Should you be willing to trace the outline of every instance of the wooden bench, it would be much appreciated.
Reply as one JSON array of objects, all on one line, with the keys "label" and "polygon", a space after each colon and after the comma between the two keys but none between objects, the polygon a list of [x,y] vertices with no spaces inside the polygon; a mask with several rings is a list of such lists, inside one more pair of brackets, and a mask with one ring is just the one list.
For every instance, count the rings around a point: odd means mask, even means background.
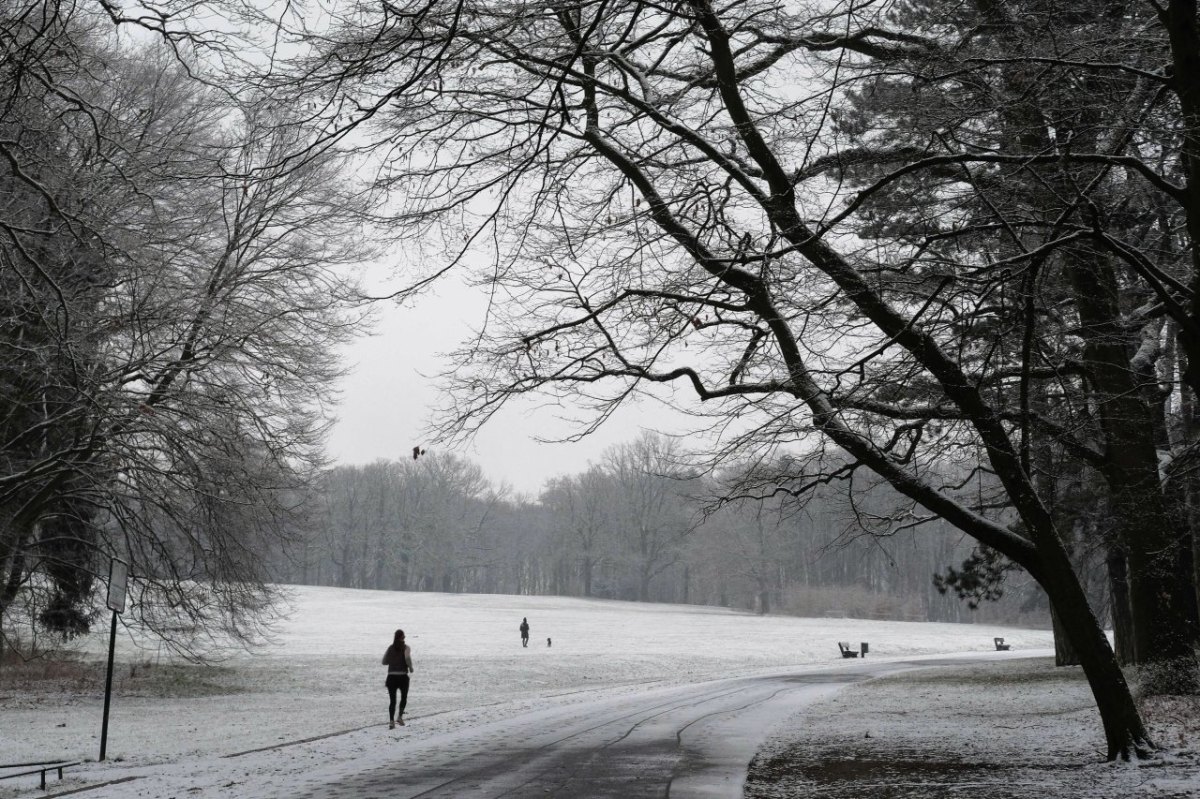
[{"label": "wooden bench", "polygon": [[10,769],[26,769],[12,773],[0,774],[0,779],[5,779],[36,774],[40,774],[40,786],[41,790],[46,790],[46,774],[50,771],[57,771],[57,775],[60,781],[63,777],[63,769],[70,766],[80,765],[81,761],[59,761],[32,762],[0,765],[0,770],[6,771]]},{"label": "wooden bench", "polygon": [[841,652],[842,658],[855,658],[859,657],[859,652],[850,648],[850,644],[847,642],[838,642],[838,646]]},{"label": "wooden bench", "polygon": [[1002,637],[995,637],[994,640],[995,649],[998,651],[1006,651],[1010,649],[1011,645],[1005,643],[1005,639]]}]

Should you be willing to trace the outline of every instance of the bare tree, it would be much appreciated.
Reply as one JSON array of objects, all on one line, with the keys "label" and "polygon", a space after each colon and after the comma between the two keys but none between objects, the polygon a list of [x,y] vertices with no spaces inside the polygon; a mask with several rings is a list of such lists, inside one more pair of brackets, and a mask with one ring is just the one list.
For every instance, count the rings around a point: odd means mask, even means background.
[{"label": "bare tree", "polygon": [[0,565],[4,570],[0,615],[21,610],[68,634],[86,627],[93,581],[114,554],[131,561],[134,607],[125,618],[143,623],[188,654],[199,655],[218,638],[251,639],[269,612],[272,593],[260,554],[305,522],[309,486],[322,461],[321,446],[333,381],[340,372],[333,350],[362,315],[353,310],[354,291],[339,270],[368,254],[351,235],[360,224],[361,203],[341,181],[339,161],[330,154],[293,166],[282,157],[302,146],[305,130],[263,107],[237,105],[193,80],[178,54],[159,47],[125,50],[84,11],[30,3],[6,20],[6,68],[22,78],[6,85],[11,100],[4,106],[6,203],[0,212],[4,379],[4,462],[0,477]]},{"label": "bare tree", "polygon": [[577,561],[582,583],[582,596],[592,597],[597,569],[606,557],[611,557],[611,533],[613,522],[612,508],[614,497],[610,479],[600,467],[593,466],[578,475],[561,477],[550,482],[541,497],[541,502],[553,515],[553,522],[562,527],[571,540],[569,550]]},{"label": "bare tree", "polygon": [[[1152,10],[1140,4],[1114,3],[1112,15],[1031,0],[1009,7],[970,3],[947,15],[941,4],[918,2],[899,4],[893,17],[925,46],[876,55],[862,67],[862,81],[849,92],[837,132],[848,140],[841,164],[829,158],[819,168],[858,189],[887,186],[864,201],[860,235],[921,254],[922,269],[976,282],[974,307],[962,307],[957,324],[964,341],[977,349],[975,369],[1018,372],[1014,393],[994,400],[1017,425],[1021,455],[1046,504],[1055,514],[1056,483],[1085,472],[1104,481],[1113,525],[1108,538],[1114,557],[1128,560],[1133,655],[1146,692],[1197,690],[1194,649],[1199,631],[1190,557],[1191,534],[1160,475],[1160,462],[1190,459],[1189,444],[1172,447],[1165,432],[1173,397],[1191,392],[1186,374],[1177,382],[1174,364],[1160,363],[1172,326],[1188,324],[1179,292],[1189,271],[1176,233],[1188,211],[1168,185],[1180,179],[1175,162],[1160,155],[1180,147],[1161,106],[1170,87],[1152,72],[1167,54],[1164,37],[1123,35],[1156,23]],[[923,294],[910,280],[894,280],[891,291]],[[1060,515],[1054,523],[1068,531],[1072,520]],[[894,416],[917,418],[892,405]],[[937,264],[961,264],[953,274]],[[907,211],[885,217],[900,204]]]},{"label": "bare tree", "polygon": [[766,503],[743,500],[725,506],[721,515],[710,521],[721,526],[723,546],[719,557],[734,562],[734,568],[753,585],[758,613],[769,614],[773,607],[772,596],[777,596],[782,587],[780,577],[782,546],[782,532],[777,518],[771,518],[779,510],[770,508]]},{"label": "bare tree", "polygon": [[621,552],[630,560],[636,587],[635,599],[649,601],[654,580],[680,560],[682,542],[692,528],[683,499],[686,489],[686,473],[681,473],[680,451],[676,441],[657,434],[643,433],[636,441],[617,445],[605,453],[604,464],[612,482],[610,498],[615,537],[621,542]]},{"label": "bare tree", "polygon": [[497,524],[496,512],[504,496],[491,488],[479,466],[453,454],[431,453],[416,461],[380,461],[364,466],[337,466],[327,473],[321,483],[322,524],[314,531],[308,543],[313,558],[333,563],[328,582],[347,587],[410,590],[451,591],[464,590],[476,572],[504,561],[505,548],[490,529]]},{"label": "bare tree", "polygon": [[[873,203],[915,168],[901,163],[883,183],[850,195],[827,166],[846,156],[834,124],[849,67],[873,57],[935,52],[937,37],[913,35],[876,9],[848,6],[816,12],[755,2],[720,7],[698,0],[666,8],[640,2],[476,3],[432,1],[361,7],[303,63],[306,84],[330,98],[327,110],[366,109],[357,119],[379,121],[374,135],[390,158],[379,183],[406,203],[398,221],[415,242],[437,238],[451,247],[436,268],[448,268],[476,240],[496,242],[500,260],[481,277],[498,298],[483,340],[460,356],[458,398],[449,429],[469,432],[512,398],[536,390],[589,403],[602,419],[630,395],[651,384],[679,384],[701,401],[692,411],[722,431],[720,454],[759,460],[819,435],[847,454],[836,470],[871,469],[913,503],[913,516],[936,515],[1021,566],[1043,586],[1094,687],[1111,758],[1140,756],[1153,748],[1026,456],[1025,419],[1013,415],[1008,397],[1021,394],[1023,371],[1008,359],[992,360],[988,342],[962,336],[963,311],[987,304],[991,284],[974,280],[978,249],[948,262],[924,263],[919,248],[858,235],[870,222],[905,207]],[[978,464],[994,477],[994,496],[981,503],[929,467],[943,460]],[[1164,653],[1186,682],[1194,669],[1173,650]],[[941,159],[945,169],[989,156],[969,152]],[[798,491],[801,479],[777,490]]]}]

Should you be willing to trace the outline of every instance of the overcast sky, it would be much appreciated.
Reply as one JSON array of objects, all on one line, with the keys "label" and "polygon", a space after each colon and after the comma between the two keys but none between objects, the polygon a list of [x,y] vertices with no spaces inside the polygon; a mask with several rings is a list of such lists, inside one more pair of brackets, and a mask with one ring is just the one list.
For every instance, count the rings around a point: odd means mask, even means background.
[{"label": "overcast sky", "polygon": [[[446,354],[481,325],[484,305],[482,294],[447,281],[435,292],[403,307],[381,303],[375,335],[358,341],[346,350],[347,363],[355,370],[342,384],[342,400],[328,446],[329,454],[339,463],[367,463],[374,460],[408,458],[415,444],[429,451],[448,450],[447,443],[431,440],[424,431],[439,395],[435,376],[447,367]],[[572,430],[557,419],[552,409],[538,408],[532,402],[492,419],[470,447],[455,451],[479,464],[495,484],[506,482],[516,491],[536,497],[547,478],[584,471],[590,461],[598,462],[607,446],[634,439],[644,429],[679,430],[682,420],[655,404],[644,403],[618,414],[598,432],[579,443],[543,444],[534,439],[566,436]]]}]

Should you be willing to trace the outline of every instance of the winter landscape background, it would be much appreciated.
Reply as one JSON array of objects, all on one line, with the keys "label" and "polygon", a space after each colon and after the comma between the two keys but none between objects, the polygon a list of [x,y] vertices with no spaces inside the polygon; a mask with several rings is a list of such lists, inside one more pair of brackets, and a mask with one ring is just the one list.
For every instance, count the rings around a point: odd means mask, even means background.
[{"label": "winter landscape background", "polygon": [[[723,745],[722,723],[765,736],[748,784],[804,793],[808,782],[852,796],[929,790],[1079,793],[1069,777],[1112,795],[1187,788],[1200,677],[1200,16],[1197,0],[1114,0],[1102,9],[1037,0],[840,2],[580,0],[332,0],[318,4],[245,0],[16,0],[0,5],[0,642],[4,751],[15,759],[87,752],[95,731],[98,652],[119,559],[129,565],[129,605],[111,764],[76,769],[69,780],[137,778],[92,795],[317,794],[361,768],[383,795],[397,743],[441,765],[476,756],[495,777],[494,746],[601,710],[675,753],[680,728]],[[410,628],[420,664],[411,731],[379,737],[377,652],[397,623]],[[356,344],[376,329],[389,360],[363,368],[375,400],[341,406],[380,448],[350,453],[329,443]],[[1083,663],[1095,711],[1074,669],[1053,670],[1019,630],[1054,618],[1056,664]],[[529,464],[531,440],[574,442],[610,435],[613,445],[558,461]],[[440,324],[371,327],[439,292],[449,301]],[[963,652],[947,672],[902,675],[922,652]],[[629,721],[665,690],[680,701],[669,720]],[[873,683],[818,709],[832,674]],[[271,626],[281,584],[326,587],[296,590],[293,619]],[[529,614],[538,647],[510,653],[514,623]],[[871,643],[870,658],[844,663],[833,654],[836,639]],[[777,689],[795,723],[753,714]],[[260,647],[214,664],[213,639]],[[987,624],[1010,624],[1011,653],[995,652]],[[414,338],[439,349],[412,380]],[[699,680],[715,681],[730,705],[711,710]],[[696,748],[698,762],[731,762],[731,751]],[[1090,770],[1095,753],[1140,769]],[[819,669],[788,680],[769,670]]]},{"label": "winter landscape background", "polygon": [[[859,663],[840,659],[836,641],[869,642],[871,659],[892,660],[942,653],[973,653],[981,665],[942,684],[934,677],[896,677],[840,694],[827,705],[774,731],[763,762],[804,744],[794,736],[824,730],[821,740],[853,759],[865,733],[890,744],[915,736],[933,763],[939,748],[949,747],[977,763],[999,758],[1014,765],[1049,757],[1073,775],[1095,782],[1093,796],[1112,796],[1118,770],[1101,766],[1103,739],[1092,700],[1077,669],[1052,669],[1050,632],[1001,626],[759,616],[729,609],[568,598],[391,592],[293,586],[291,615],[269,645],[207,668],[175,662],[155,644],[119,637],[107,763],[95,764],[101,722],[103,633],[81,640],[77,658],[62,664],[36,662],[0,671],[0,759],[5,763],[55,758],[88,760],[50,785],[50,793],[133,776],[139,779],[87,794],[97,796],[217,796],[286,797],[317,770],[329,780],[382,763],[404,764],[404,745],[552,706],[620,693],[636,697],[673,684]],[[406,728],[388,732],[381,657],[396,627],[405,628],[415,663]],[[1193,790],[1195,736],[1162,742],[1174,753],[1173,767],[1126,769],[1150,789]],[[40,795],[36,776],[0,782],[1,797]],[[1033,732],[1041,743],[1032,751],[1013,751],[1012,735]],[[530,648],[521,648],[517,626],[527,616],[532,628]],[[778,793],[751,780],[748,796],[783,796]],[[1003,636],[1014,648],[1005,654],[993,649],[992,637]],[[965,716],[945,715],[963,703]]]}]

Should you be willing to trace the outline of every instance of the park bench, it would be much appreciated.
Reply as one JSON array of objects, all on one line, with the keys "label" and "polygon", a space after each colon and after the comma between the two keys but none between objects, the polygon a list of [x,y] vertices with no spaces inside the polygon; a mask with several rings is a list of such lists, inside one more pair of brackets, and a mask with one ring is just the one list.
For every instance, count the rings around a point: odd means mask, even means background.
[{"label": "park bench", "polygon": [[[841,652],[843,658],[859,658],[860,652],[851,648],[849,642],[838,642],[838,646]],[[862,646],[862,654],[866,654],[867,650],[867,646],[864,642]]]},{"label": "park bench", "polygon": [[994,640],[995,649],[998,651],[1006,651],[1010,649],[1011,645],[1005,643],[1005,639],[1002,637],[995,637]]},{"label": "park bench", "polygon": [[0,771],[7,771],[11,769],[24,769],[11,773],[0,774],[0,779],[4,779],[40,774],[40,786],[41,790],[46,790],[46,776],[48,771],[57,771],[57,775],[60,781],[63,777],[63,769],[70,766],[80,765],[81,761],[69,761],[57,760],[0,765]]}]

